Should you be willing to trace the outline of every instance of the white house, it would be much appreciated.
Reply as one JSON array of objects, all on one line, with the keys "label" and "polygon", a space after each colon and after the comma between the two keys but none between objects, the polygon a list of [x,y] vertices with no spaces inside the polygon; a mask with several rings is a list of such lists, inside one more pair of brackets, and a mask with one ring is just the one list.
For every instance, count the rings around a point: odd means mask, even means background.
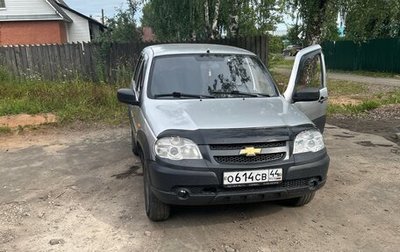
[{"label": "white house", "polygon": [[0,0],[0,45],[31,44],[59,44],[75,42],[89,42],[98,37],[106,27],[99,22],[76,11],[70,7],[62,0]]}]

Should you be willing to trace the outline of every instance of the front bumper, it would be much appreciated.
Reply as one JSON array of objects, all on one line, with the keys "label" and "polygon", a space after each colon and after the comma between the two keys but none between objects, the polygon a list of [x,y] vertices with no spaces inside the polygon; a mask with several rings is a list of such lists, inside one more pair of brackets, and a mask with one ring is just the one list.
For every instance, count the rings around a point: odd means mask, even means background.
[{"label": "front bumper", "polygon": [[[325,184],[330,160],[325,150],[320,153],[295,157],[288,162],[271,164],[263,167],[257,167],[260,169],[283,168],[283,179],[282,183],[274,185],[226,188],[222,186],[223,172],[244,170],[253,168],[233,168],[209,167],[206,168],[192,167],[179,168],[156,161],[149,161],[149,167],[151,184],[152,190],[158,199],[167,204],[176,205],[208,205],[265,201],[285,199],[297,197],[319,189]],[[188,192],[182,197],[181,190]]]}]

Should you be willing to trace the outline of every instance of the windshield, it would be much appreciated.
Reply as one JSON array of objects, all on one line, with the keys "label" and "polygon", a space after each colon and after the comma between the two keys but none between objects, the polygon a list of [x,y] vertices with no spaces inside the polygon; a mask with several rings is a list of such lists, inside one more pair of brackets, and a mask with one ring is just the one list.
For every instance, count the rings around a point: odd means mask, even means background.
[{"label": "windshield", "polygon": [[203,54],[201,55],[184,55],[164,56],[155,58],[149,83],[148,94],[150,98],[163,99],[173,99],[216,98],[247,97],[264,97],[277,96],[278,94],[271,77],[260,62],[254,57],[243,55],[217,55]]}]

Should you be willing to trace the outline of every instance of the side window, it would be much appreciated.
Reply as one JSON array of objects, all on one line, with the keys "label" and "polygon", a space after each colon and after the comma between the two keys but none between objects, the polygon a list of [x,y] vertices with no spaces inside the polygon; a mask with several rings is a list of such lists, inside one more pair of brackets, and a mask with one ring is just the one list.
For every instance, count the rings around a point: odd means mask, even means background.
[{"label": "side window", "polygon": [[308,88],[323,88],[323,79],[321,57],[321,53],[311,53],[310,55],[305,55],[300,63],[299,72],[296,81],[295,88],[295,92]]},{"label": "side window", "polygon": [[135,73],[133,79],[135,83],[135,86],[132,88],[134,89],[138,99],[139,99],[143,85],[144,76],[145,66],[145,59],[143,55],[139,58],[137,65],[136,66]]},{"label": "side window", "polygon": [[136,85],[136,91],[139,97],[141,93],[144,83],[146,67],[147,66],[146,59],[143,59],[138,70],[139,71],[138,74],[136,81],[135,79]]},{"label": "side window", "polygon": [[132,87],[136,90],[138,76],[140,71],[140,69],[143,63],[143,55],[141,55],[138,60],[135,68],[133,79],[133,81],[137,82],[135,83],[135,87]]},{"label": "side window", "polygon": [[135,80],[135,89],[139,94],[141,89],[143,79],[144,63],[143,59],[140,63],[137,74],[136,73]]}]

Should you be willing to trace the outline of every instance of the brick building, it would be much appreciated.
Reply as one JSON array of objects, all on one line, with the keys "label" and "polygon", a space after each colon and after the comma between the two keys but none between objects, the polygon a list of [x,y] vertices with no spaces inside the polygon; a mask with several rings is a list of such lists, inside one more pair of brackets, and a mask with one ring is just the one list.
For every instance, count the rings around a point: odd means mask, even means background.
[{"label": "brick building", "polygon": [[97,37],[106,28],[103,24],[72,9],[62,0],[0,0],[0,45],[43,44],[59,44],[71,42],[89,42]]}]

